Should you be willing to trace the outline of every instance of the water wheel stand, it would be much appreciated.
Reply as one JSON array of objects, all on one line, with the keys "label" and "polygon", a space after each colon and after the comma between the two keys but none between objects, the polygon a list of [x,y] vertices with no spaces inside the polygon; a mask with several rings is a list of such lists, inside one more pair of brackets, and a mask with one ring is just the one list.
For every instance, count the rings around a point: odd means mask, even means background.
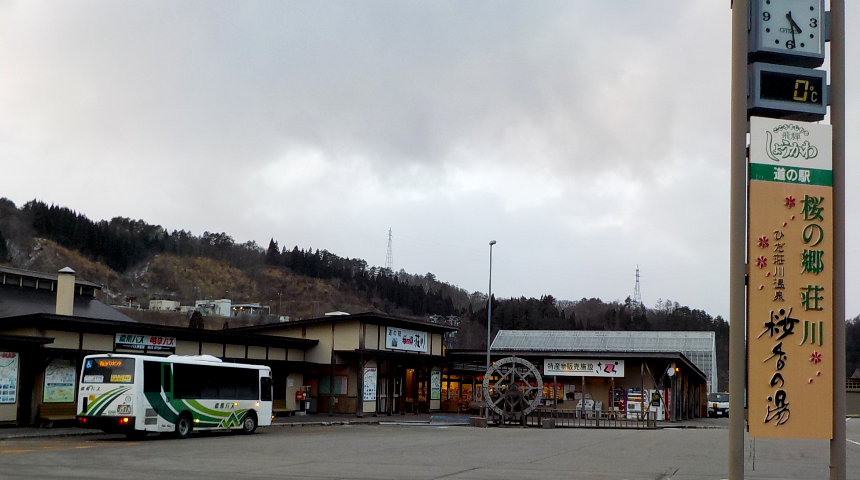
[{"label": "water wheel stand", "polygon": [[516,357],[507,357],[493,363],[484,375],[483,392],[489,414],[499,425],[512,424],[526,425],[527,416],[539,406],[542,398],[543,385],[542,378],[537,368],[531,363],[524,359]]}]

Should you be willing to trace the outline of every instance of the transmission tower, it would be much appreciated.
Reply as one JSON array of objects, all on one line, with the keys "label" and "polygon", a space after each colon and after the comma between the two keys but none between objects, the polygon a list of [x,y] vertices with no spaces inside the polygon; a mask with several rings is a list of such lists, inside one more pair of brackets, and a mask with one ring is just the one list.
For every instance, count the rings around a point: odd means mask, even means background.
[{"label": "transmission tower", "polygon": [[389,228],[388,237],[387,252],[385,264],[385,267],[388,271],[393,273],[393,265],[392,242],[392,230]]},{"label": "transmission tower", "polygon": [[639,267],[637,264],[636,273],[636,278],[634,292],[633,297],[633,301],[638,305],[642,304],[641,298],[640,283],[640,274]]}]

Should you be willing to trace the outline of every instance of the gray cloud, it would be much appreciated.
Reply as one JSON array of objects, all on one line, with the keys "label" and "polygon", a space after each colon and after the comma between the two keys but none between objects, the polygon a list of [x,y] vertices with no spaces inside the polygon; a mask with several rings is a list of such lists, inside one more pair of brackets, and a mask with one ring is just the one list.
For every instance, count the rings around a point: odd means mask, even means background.
[{"label": "gray cloud", "polygon": [[[631,294],[635,264],[642,264],[646,304],[668,296],[715,313],[727,313],[730,8],[718,2],[456,2],[227,2],[63,3],[5,2],[0,7],[0,155],[5,169],[0,188],[17,203],[36,197],[70,206],[94,218],[133,216],[171,228],[230,232],[236,239],[320,247],[380,264],[384,261],[387,228],[394,228],[396,267],[418,273],[426,271],[473,291],[486,288],[486,241],[497,238],[500,295],[600,296],[610,301]],[[857,67],[849,65],[849,81],[856,86]],[[849,139],[848,152],[856,157],[857,140]],[[856,129],[858,114],[849,112],[849,125]],[[849,214],[849,236],[859,229]],[[849,25],[859,12],[849,4]],[[858,97],[849,86],[849,104]]]}]

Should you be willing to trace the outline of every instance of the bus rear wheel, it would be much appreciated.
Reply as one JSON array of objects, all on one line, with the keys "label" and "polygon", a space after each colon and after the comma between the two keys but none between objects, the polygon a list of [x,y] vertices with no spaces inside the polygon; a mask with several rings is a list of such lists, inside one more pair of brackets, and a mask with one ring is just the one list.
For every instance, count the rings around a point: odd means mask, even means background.
[{"label": "bus rear wheel", "polygon": [[242,434],[253,434],[257,427],[257,418],[255,412],[249,412],[243,421],[242,426]]},{"label": "bus rear wheel", "polygon": [[191,432],[193,428],[192,420],[190,415],[187,412],[180,415],[177,420],[175,426],[175,436],[180,439],[186,439]]}]

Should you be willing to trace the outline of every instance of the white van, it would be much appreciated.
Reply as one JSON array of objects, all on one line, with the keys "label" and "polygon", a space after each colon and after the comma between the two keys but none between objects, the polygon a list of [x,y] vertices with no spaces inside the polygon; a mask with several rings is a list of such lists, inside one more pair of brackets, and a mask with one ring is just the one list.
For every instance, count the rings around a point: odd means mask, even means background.
[{"label": "white van", "polygon": [[729,393],[725,392],[716,392],[708,394],[708,410],[707,408],[708,417],[729,416]]}]

